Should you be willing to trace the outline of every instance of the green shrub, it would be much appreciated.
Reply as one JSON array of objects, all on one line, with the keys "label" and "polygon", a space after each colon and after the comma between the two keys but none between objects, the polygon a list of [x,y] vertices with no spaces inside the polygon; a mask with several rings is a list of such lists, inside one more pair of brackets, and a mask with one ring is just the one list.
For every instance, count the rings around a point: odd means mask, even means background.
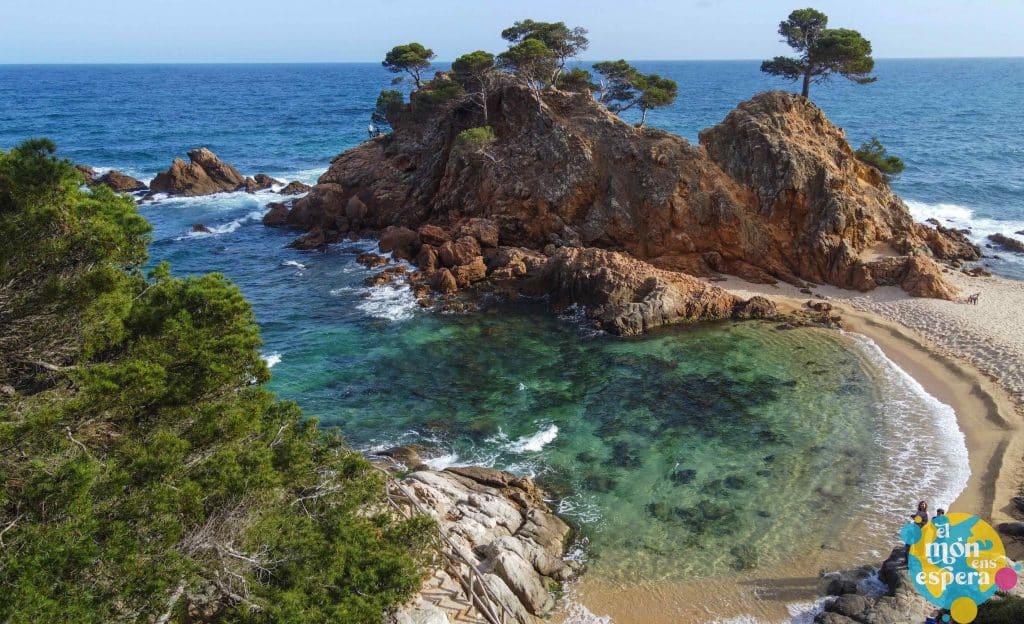
[{"label": "green shrub", "polygon": [[905,164],[899,157],[888,154],[886,149],[882,144],[877,137],[872,137],[871,141],[866,142],[854,152],[859,160],[880,170],[883,174],[890,175],[897,175],[903,172],[905,168]]},{"label": "green shrub", "polygon": [[996,596],[979,606],[976,624],[1018,624],[1024,621],[1024,598],[1015,595],[998,592]]},{"label": "green shrub", "polygon": [[496,136],[491,126],[481,126],[463,130],[457,137],[457,141],[461,144],[474,149],[479,149],[487,146],[496,141]]},{"label": "green shrub", "polygon": [[260,338],[251,307],[236,287],[220,274],[179,279],[163,264],[147,276],[140,273],[151,231],[130,200],[103,188],[80,190],[80,176],[68,162],[55,159],[51,142],[34,140],[0,155],[0,382],[0,620],[4,623],[154,621],[164,614],[177,623],[189,605],[218,614],[222,622],[380,622],[419,587],[435,533],[427,519],[403,520],[386,511],[383,477],[335,433],[322,431],[293,404],[278,400],[260,385],[270,376],[258,353]]}]

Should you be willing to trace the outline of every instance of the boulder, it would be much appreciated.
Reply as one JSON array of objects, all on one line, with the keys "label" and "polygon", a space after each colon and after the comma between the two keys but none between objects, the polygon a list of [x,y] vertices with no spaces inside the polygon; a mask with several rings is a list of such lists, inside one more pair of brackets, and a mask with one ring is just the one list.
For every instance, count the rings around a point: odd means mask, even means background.
[{"label": "boulder", "polygon": [[466,264],[457,266],[451,269],[451,273],[455,279],[459,288],[464,288],[485,278],[487,268],[482,257],[477,255],[473,260]]},{"label": "boulder", "polygon": [[131,193],[147,190],[146,184],[132,177],[115,170],[112,170],[93,180],[93,185],[106,185],[116,192],[121,193]]},{"label": "boulder", "polygon": [[770,319],[778,316],[778,309],[774,302],[762,296],[755,296],[750,299],[737,305],[734,309],[733,316],[738,319]]},{"label": "boulder", "polygon": [[93,167],[86,165],[78,164],[74,166],[82,175],[86,185],[91,186],[98,175],[97,171]]},{"label": "boulder", "polygon": [[245,179],[237,170],[221,160],[212,152],[205,147],[188,151],[190,162],[186,163],[180,159],[175,159],[168,170],[157,174],[150,185],[150,196],[157,193],[179,196],[199,196],[225,192],[232,192],[243,186]]},{"label": "boulder", "polygon": [[497,247],[499,240],[499,231],[497,226],[491,219],[477,218],[472,218],[458,225],[457,230],[460,236],[469,236],[475,238],[479,243],[481,247]]},{"label": "boulder", "polygon": [[291,181],[278,192],[282,195],[296,195],[308,192],[313,188],[309,185],[298,181]]},{"label": "boulder", "polygon": [[1001,534],[1013,537],[1024,537],[1024,522],[1007,522],[998,524],[996,528]]},{"label": "boulder", "polygon": [[263,225],[274,227],[286,225],[289,212],[288,208],[285,204],[276,202],[267,203],[268,212],[262,218]]},{"label": "boulder", "polygon": [[946,282],[942,277],[940,267],[931,259],[924,256],[911,256],[905,263],[904,273],[899,285],[911,296],[956,300],[959,295],[958,290]]},{"label": "boulder", "polygon": [[440,293],[445,294],[452,294],[458,290],[458,282],[450,270],[445,267],[435,273],[432,283],[433,288]]},{"label": "boulder", "polygon": [[271,189],[275,185],[282,183],[263,173],[259,173],[252,177],[246,177],[243,182],[237,190],[241,190],[250,193],[254,193],[261,190]]},{"label": "boulder", "polygon": [[197,233],[212,233],[212,230],[206,225],[201,223],[197,223],[192,225],[191,231]]},{"label": "boulder", "polygon": [[416,257],[421,245],[419,235],[411,229],[399,226],[389,226],[383,230],[380,236],[379,247],[382,253],[392,253],[393,257],[406,260],[411,260]]},{"label": "boulder", "polygon": [[481,256],[482,251],[480,245],[476,239],[470,236],[463,236],[457,240],[445,242],[438,250],[438,255],[441,265],[450,268],[471,263],[476,258]]},{"label": "boulder", "polygon": [[421,241],[425,244],[433,245],[438,247],[451,240],[451,236],[443,229],[437,225],[429,224],[424,224],[419,227],[418,231]]}]

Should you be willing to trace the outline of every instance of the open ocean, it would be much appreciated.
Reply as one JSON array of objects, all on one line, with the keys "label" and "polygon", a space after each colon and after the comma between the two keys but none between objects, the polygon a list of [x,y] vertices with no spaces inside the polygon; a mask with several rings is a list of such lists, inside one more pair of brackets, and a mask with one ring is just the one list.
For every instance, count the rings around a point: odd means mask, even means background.
[{"label": "open ocean", "polygon": [[[951,501],[967,482],[966,449],[951,410],[930,397],[868,342],[825,330],[780,331],[768,324],[718,324],[661,331],[645,338],[621,340],[593,332],[575,317],[553,317],[543,304],[489,304],[482,314],[458,316],[421,311],[405,288],[363,286],[370,273],[353,259],[373,242],[343,243],[324,253],[286,249],[295,232],[264,228],[259,219],[276,194],[266,192],[159,201],[139,207],[155,228],[152,261],[168,260],[179,275],[221,271],[237,282],[254,306],[273,373],[272,388],[327,424],[339,426],[354,446],[365,450],[414,441],[435,448],[434,465],[481,462],[536,476],[555,494],[560,509],[582,529],[592,573],[625,583],[718,574],[772,563],[841,538],[847,518],[879,518],[869,541],[882,550],[914,500]],[[334,155],[363,141],[372,104],[393,76],[374,64],[295,65],[0,66],[0,147],[8,148],[29,137],[50,136],[66,158],[99,168],[115,168],[145,180],[193,147],[206,146],[247,175],[263,171],[282,180],[315,181]],[[840,82],[814,88],[811,95],[855,146],[875,135],[908,164],[894,185],[918,219],[933,217],[972,230],[973,237],[1024,230],[1024,59],[879,60],[877,83],[863,87]],[[648,122],[695,141],[698,131],[721,120],[738,102],[764,89],[792,87],[759,74],[757,61],[637,63],[679,81],[680,97],[672,108],[652,112]],[[1024,279],[1024,257],[1003,253],[984,261],[1002,275]],[[193,223],[205,223],[213,233],[192,233]]]}]

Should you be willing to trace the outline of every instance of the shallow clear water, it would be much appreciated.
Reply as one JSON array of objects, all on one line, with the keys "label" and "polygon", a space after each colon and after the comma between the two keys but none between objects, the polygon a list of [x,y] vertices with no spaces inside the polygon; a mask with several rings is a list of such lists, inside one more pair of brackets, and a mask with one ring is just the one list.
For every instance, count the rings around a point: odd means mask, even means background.
[{"label": "shallow clear water", "polygon": [[[344,243],[322,253],[286,249],[295,232],[264,228],[258,221],[273,193],[160,201],[140,208],[155,227],[154,260],[169,260],[179,275],[220,270],[238,283],[253,304],[266,342],[263,354],[274,364],[271,387],[329,425],[336,425],[361,450],[417,441],[435,448],[434,464],[483,462],[539,477],[589,542],[591,573],[626,581],[691,578],[769,564],[850,539],[849,523],[867,518],[873,535],[863,536],[865,548],[884,548],[904,509],[920,498],[945,501],[956,495],[966,478],[963,442],[949,409],[935,403],[868,343],[824,330],[781,331],[766,323],[724,324],[666,330],[641,339],[622,340],[594,333],[574,318],[555,318],[542,303],[487,304],[481,314],[458,316],[423,312],[403,288],[366,288],[361,282],[372,273],[353,260],[373,243]],[[263,171],[288,180],[314,181],[333,155],[362,140],[368,109],[391,76],[375,65],[267,66],[0,67],[0,145],[9,146],[29,136],[51,136],[73,160],[148,177],[193,146],[206,145],[248,174]],[[1022,227],[1024,132],[1011,132],[1023,91],[1024,60],[990,61],[881,61],[877,85],[818,88],[815,98],[856,143],[876,133],[910,165],[897,185],[921,219],[934,214],[1007,234]],[[740,99],[777,84],[758,74],[756,62],[642,64],[680,80],[682,97],[675,107],[652,114],[652,123],[694,139],[698,130],[719,121]],[[1010,275],[1021,268],[1008,258],[996,267]],[[193,223],[205,223],[214,234],[190,234]]]}]

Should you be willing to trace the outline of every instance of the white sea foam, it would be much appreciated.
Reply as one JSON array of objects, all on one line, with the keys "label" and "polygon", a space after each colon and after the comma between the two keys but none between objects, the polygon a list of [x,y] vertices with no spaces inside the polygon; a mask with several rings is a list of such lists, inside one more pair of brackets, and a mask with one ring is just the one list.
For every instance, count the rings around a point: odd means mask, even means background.
[{"label": "white sea foam", "polygon": [[252,211],[244,216],[219,225],[206,226],[208,231],[190,231],[186,235],[178,237],[176,240],[183,240],[189,238],[198,238],[228,234],[232,233],[247,223],[257,222],[261,220],[264,213],[261,209],[260,211]]},{"label": "white sea foam", "polygon": [[567,606],[565,624],[613,624],[613,619],[609,616],[600,616],[593,613],[583,605],[577,602],[570,602]]},{"label": "white sea foam", "polygon": [[274,352],[276,353],[272,353],[261,355],[261,359],[263,359],[266,364],[268,368],[272,368],[282,360],[282,354]]},{"label": "white sea foam", "polygon": [[878,392],[878,409],[884,418],[874,433],[876,443],[883,448],[885,457],[884,478],[872,483],[873,491],[865,503],[871,516],[888,519],[903,517],[920,499],[929,500],[933,507],[948,507],[966,488],[970,474],[965,434],[960,430],[954,410],[931,395],[912,377],[886,356],[875,342],[861,334],[848,334],[851,341],[870,363],[875,377],[872,381]]},{"label": "white sea foam", "polygon": [[449,467],[463,465],[465,463],[461,461],[459,455],[455,453],[447,453],[449,454],[442,455],[424,460],[425,464],[434,470],[442,470]]},{"label": "white sea foam", "polygon": [[557,438],[559,427],[553,424],[542,429],[531,435],[520,438],[506,445],[507,450],[514,453],[533,452],[539,452],[548,444]]},{"label": "white sea foam", "polygon": [[286,260],[281,263],[281,266],[286,267],[292,267],[296,268],[300,270],[306,270],[307,266],[299,262],[292,260]]},{"label": "white sea foam", "polygon": [[[1000,220],[976,216],[973,209],[960,205],[944,203],[932,204],[909,200],[905,202],[915,220],[925,222],[929,219],[936,219],[946,227],[970,230],[969,238],[976,243],[983,245],[988,242],[987,237],[992,234],[1000,233],[1009,236],[1014,236],[1017,232],[1024,231],[1024,220]],[[1012,262],[1024,263],[1024,258],[1017,254],[1007,253],[1001,255],[1003,259]]]},{"label": "white sea foam", "polygon": [[[393,321],[404,321],[412,318],[419,306],[413,293],[403,282],[398,284],[387,284],[371,288],[367,297],[355,307],[372,317]],[[334,294],[334,289],[330,292]]]}]

